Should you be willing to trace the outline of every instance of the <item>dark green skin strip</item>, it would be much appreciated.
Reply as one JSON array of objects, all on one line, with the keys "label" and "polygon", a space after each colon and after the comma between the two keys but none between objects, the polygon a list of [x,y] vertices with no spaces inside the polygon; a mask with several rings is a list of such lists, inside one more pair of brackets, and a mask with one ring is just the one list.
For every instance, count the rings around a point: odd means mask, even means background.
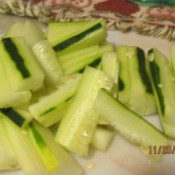
[{"label": "dark green skin strip", "polygon": [[54,110],[56,107],[53,107],[49,109],[41,114],[42,115],[44,115]]},{"label": "dark green skin strip", "polygon": [[[87,65],[93,67],[94,67],[98,66],[101,61],[101,57],[94,60],[94,61]],[[85,69],[85,67],[83,68],[77,72],[82,73],[83,73]]]},{"label": "dark green skin strip", "polygon": [[101,23],[99,23],[94,26],[79,34],[75,36],[73,36],[73,37],[66,40],[61,43],[60,43],[53,47],[53,49],[57,52],[61,51],[69,47],[77,42],[81,40],[91,33],[97,30],[102,28],[102,27]]},{"label": "dark green skin strip", "polygon": [[24,63],[24,59],[22,57],[19,53],[18,50],[12,40],[13,39],[7,38],[6,38],[2,40],[4,46],[6,50],[10,56],[11,59],[15,64],[17,68],[20,72],[23,78],[27,78],[30,77],[30,73]]},{"label": "dark green skin strip", "polygon": [[159,68],[155,61],[151,61],[149,62],[151,75],[154,86],[157,93],[159,102],[162,115],[164,116],[165,108],[164,102],[164,98],[161,88],[159,86],[161,83],[159,72],[160,72]]},{"label": "dark green skin strip", "polygon": [[139,68],[138,68],[141,78],[142,81],[146,88],[146,91],[149,93],[153,94],[153,92],[150,80],[148,74],[146,70],[145,57],[144,51],[142,49],[138,48],[137,49],[137,58],[139,66]]},{"label": "dark green skin strip", "polygon": [[124,83],[120,77],[119,76],[118,82],[119,80],[119,89],[117,90],[122,91],[124,90]]},{"label": "dark green skin strip", "polygon": [[69,96],[65,101],[65,102],[69,102],[71,100],[73,100],[71,99],[75,96],[73,94],[70,98]]},{"label": "dark green skin strip", "polygon": [[5,109],[0,109],[1,112],[6,116],[13,122],[20,127],[22,127],[25,121],[23,117],[13,109],[11,108],[7,108]]},{"label": "dark green skin strip", "polygon": [[40,149],[42,149],[46,147],[46,144],[43,139],[39,132],[38,132],[32,123],[30,124],[30,128],[32,132],[33,137],[36,143]]},{"label": "dark green skin strip", "polygon": [[[53,107],[42,113],[41,116],[46,114],[52,111],[58,107],[59,106],[54,106],[56,107]],[[74,97],[72,96],[70,97],[68,97],[63,103],[67,103],[69,101]],[[61,106],[62,104],[62,103],[60,104]]]}]

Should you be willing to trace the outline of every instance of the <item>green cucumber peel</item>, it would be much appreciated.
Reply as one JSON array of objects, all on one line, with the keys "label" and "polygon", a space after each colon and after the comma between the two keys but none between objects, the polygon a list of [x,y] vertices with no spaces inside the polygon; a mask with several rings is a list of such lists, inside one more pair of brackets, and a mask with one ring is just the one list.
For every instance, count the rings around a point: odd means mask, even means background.
[{"label": "green cucumber peel", "polygon": [[8,53],[10,57],[10,58],[14,63],[16,67],[20,73],[23,78],[27,78],[31,76],[29,71],[26,66],[24,62],[24,58],[19,54],[18,50],[13,41],[9,38],[4,38],[6,39],[2,39],[3,44],[5,49]]},{"label": "green cucumber peel", "polygon": [[144,51],[141,49],[137,47],[133,46],[126,46],[125,45],[117,47],[117,54],[119,62],[119,83],[118,88],[119,90],[118,95],[118,99],[128,107],[132,110],[136,112],[141,115],[148,115],[156,113],[157,110],[155,100],[152,91],[151,83],[149,77],[148,72],[146,68],[146,64],[147,60],[146,60]]},{"label": "green cucumber peel", "polygon": [[[173,70],[171,62],[162,52],[155,48],[153,48],[148,52],[149,68],[150,76],[152,84],[158,110],[160,118],[161,123],[165,133],[166,134],[171,137],[175,137],[175,133],[174,133],[173,129],[171,129],[175,123],[174,115],[175,111],[174,107],[175,99],[175,90],[174,92],[175,87]],[[173,131],[172,133],[169,131]]]}]

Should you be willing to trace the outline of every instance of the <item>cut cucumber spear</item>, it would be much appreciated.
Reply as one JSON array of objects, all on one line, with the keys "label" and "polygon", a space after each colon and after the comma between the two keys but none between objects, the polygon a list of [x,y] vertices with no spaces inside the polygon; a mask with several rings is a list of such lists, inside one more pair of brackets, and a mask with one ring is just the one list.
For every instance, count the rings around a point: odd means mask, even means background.
[{"label": "cut cucumber spear", "polygon": [[72,74],[62,77],[60,80],[60,82],[55,90],[43,96],[35,103],[29,106],[29,111],[33,114],[34,118],[45,126],[47,127],[52,125],[60,121],[63,117],[68,105],[75,94],[77,89],[78,84],[81,78],[81,74]]},{"label": "cut cucumber spear", "polygon": [[146,62],[145,55],[143,50],[139,48],[131,46],[120,46],[118,47],[117,48],[117,54],[119,62],[119,84],[118,99],[128,107],[132,110],[136,112],[141,115],[147,115],[152,114],[156,112],[156,105],[150,81],[146,68]]},{"label": "cut cucumber spear", "polygon": [[109,44],[107,44],[102,46],[96,45],[92,46],[83,48],[84,49],[79,49],[70,53],[60,56],[58,58],[65,74],[69,74],[73,73],[78,72],[82,73],[84,70],[86,66],[97,67],[98,65],[101,61],[101,59],[104,53],[109,51],[113,51],[113,46]]},{"label": "cut cucumber spear", "polygon": [[54,85],[58,82],[60,78],[63,74],[63,71],[58,59],[57,58],[57,57],[49,42],[46,40],[42,40],[32,46],[32,50],[38,62],[42,69],[45,74],[45,80],[46,84],[50,85]]},{"label": "cut cucumber spear", "polygon": [[175,128],[174,130],[175,122],[175,106],[174,108],[175,100],[175,79],[173,73],[172,64],[164,54],[162,53],[157,49],[152,49],[148,52],[149,66],[148,64],[152,84],[154,92],[154,96],[155,96],[159,114],[160,118],[165,134],[171,137],[175,138]]},{"label": "cut cucumber spear", "polygon": [[0,90],[0,108],[5,108],[17,106],[19,105],[28,103],[31,97],[31,92],[29,91],[14,92],[13,88],[10,87],[10,84],[7,79],[3,65],[1,58],[0,56],[0,83],[1,81]]},{"label": "cut cucumber spear", "polygon": [[26,21],[24,25],[24,37],[29,46],[32,47],[39,42],[45,38],[44,33],[39,26],[35,23],[31,21]]},{"label": "cut cucumber spear", "polygon": [[15,37],[17,38],[6,38],[1,40],[0,43],[0,61],[4,69],[6,79],[9,81],[9,84],[12,90],[17,91],[35,90],[40,88],[43,84],[44,75],[41,69],[37,63],[31,51],[24,38],[20,37]]},{"label": "cut cucumber spear", "polygon": [[[44,127],[38,123],[34,121],[32,124],[31,126],[30,124],[29,130],[32,141],[33,139],[34,144],[45,163],[47,168],[54,168],[54,165],[58,165],[57,170],[56,168],[52,173],[56,175],[66,175],[71,174],[78,175],[82,174],[82,171],[80,167],[76,161],[72,158],[66,150],[57,143],[56,143],[52,134],[49,129]],[[50,170],[54,170],[55,169],[50,169]]]},{"label": "cut cucumber spear", "polygon": [[24,36],[24,24],[19,22],[17,23],[16,23],[11,26],[10,27],[6,32],[3,37],[3,38],[14,37],[20,37]]},{"label": "cut cucumber spear", "polygon": [[15,155],[19,163],[21,168],[26,175],[37,175],[41,174],[44,175],[48,175],[48,172],[41,159],[35,148],[31,142],[27,134],[24,133],[28,133],[24,130],[24,131],[11,121],[5,116],[2,113],[2,122],[7,133],[11,146],[14,150]]},{"label": "cut cucumber spear", "polygon": [[40,29],[38,25],[35,25],[37,24],[31,21],[27,21],[24,23],[16,23],[11,26],[7,31],[3,37],[3,38],[20,37],[24,37],[28,45],[32,47],[40,41],[44,39],[44,32]]},{"label": "cut cucumber spear", "polygon": [[32,95],[30,91],[13,92],[12,92],[10,91],[5,94],[1,94],[1,91],[0,94],[0,108],[6,108],[19,106],[28,104],[29,100],[30,100]]},{"label": "cut cucumber spear", "polygon": [[89,46],[102,43],[106,40],[106,25],[104,20],[90,20],[92,21],[76,22],[64,22],[50,23],[48,27],[48,40],[51,44],[58,55],[67,53],[68,52],[83,48]]},{"label": "cut cucumber spear", "polygon": [[69,150],[77,154],[83,156],[87,156],[88,154],[88,150],[90,142],[91,143],[94,131],[96,127],[99,117],[94,110],[94,103],[98,92],[101,87],[105,88],[109,90],[111,89],[112,84],[110,80],[108,78],[102,71],[89,67],[87,67],[84,72],[77,89],[77,92],[66,113],[60,124],[59,128],[56,135],[56,141]]},{"label": "cut cucumber spear", "polygon": [[8,170],[12,170],[16,169],[20,167],[19,162],[18,162],[16,157],[14,151],[13,147],[12,147],[9,139],[8,138],[7,132],[6,132],[2,121],[2,117],[0,113],[0,171]]},{"label": "cut cucumber spear", "polygon": [[167,145],[168,141],[167,137],[156,128],[150,123],[148,122],[143,118],[129,109],[123,104],[113,97],[111,94],[104,90],[100,90],[97,96],[95,103],[95,109],[98,114],[104,117],[109,124],[117,131],[127,139],[132,142],[136,144],[139,144],[142,148],[146,149],[150,146],[156,145],[157,146]]},{"label": "cut cucumber spear", "polygon": [[113,85],[112,92],[115,97],[117,97],[118,92],[118,88],[119,66],[119,60],[118,60],[116,51],[108,51],[104,53],[102,57],[101,66],[102,70],[113,80],[114,87]]},{"label": "cut cucumber spear", "polygon": [[81,169],[75,160],[59,145],[54,141],[54,138],[48,128],[43,127],[34,121],[29,127],[24,130],[22,130],[16,125],[7,118],[4,114],[0,113],[1,120],[8,138],[10,142],[11,146],[14,150],[15,155],[22,169],[26,175],[40,175],[38,174],[47,175],[65,175],[73,173],[75,175],[79,175],[82,173]]}]

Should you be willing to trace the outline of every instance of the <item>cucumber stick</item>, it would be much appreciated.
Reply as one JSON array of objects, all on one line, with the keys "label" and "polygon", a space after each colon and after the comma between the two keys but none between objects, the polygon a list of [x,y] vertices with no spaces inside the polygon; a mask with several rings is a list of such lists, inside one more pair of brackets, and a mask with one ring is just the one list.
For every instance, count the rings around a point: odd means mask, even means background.
[{"label": "cucumber stick", "polygon": [[48,175],[48,172],[42,161],[42,160],[39,155],[28,136],[27,132],[25,130],[21,130],[19,127],[9,120],[6,116],[2,115],[2,122],[3,124],[12,148],[14,149],[15,156],[20,165],[21,169],[23,170],[24,174],[29,175],[36,175],[40,174],[44,175]]},{"label": "cucumber stick", "polygon": [[65,175],[70,174],[71,170],[75,175],[81,175],[81,169],[75,160],[59,145],[54,141],[54,138],[49,129],[42,126],[35,121],[30,124],[25,130],[22,130],[5,116],[1,113],[0,115],[2,120],[1,120],[8,138],[10,142],[10,146],[14,149],[15,156],[25,174],[28,175],[36,175],[41,174],[46,175],[50,174],[55,175]]},{"label": "cucumber stick", "polygon": [[69,74],[77,72],[83,72],[86,66],[96,67],[101,61],[101,59],[104,53],[113,50],[113,46],[109,44],[107,44],[102,46],[96,45],[77,50],[64,55],[60,55],[58,58],[65,74]]},{"label": "cucumber stick", "polygon": [[0,139],[1,137],[0,142],[0,171],[9,170],[13,170],[19,168],[20,166],[17,160],[13,149],[8,138],[7,133],[5,130],[2,120],[2,117],[0,113]]},{"label": "cucumber stick", "polygon": [[[20,104],[24,104],[28,102],[29,102],[29,101],[31,97],[31,92],[29,91],[14,92],[11,88],[9,83],[6,78],[5,73],[5,71],[2,63],[0,60],[0,80],[1,84],[0,89],[0,108],[3,108],[12,107],[16,106]],[[0,59],[1,61],[1,57]]]},{"label": "cucumber stick", "polygon": [[59,122],[63,116],[63,112],[65,111],[67,106],[69,105],[71,98],[75,95],[77,87],[78,84],[81,78],[81,74],[72,74],[70,75],[64,76],[61,78],[59,83],[56,89],[55,90],[50,92],[44,96],[41,97],[36,103],[32,104],[29,106],[29,110],[32,114],[36,120],[37,120],[45,126],[50,126],[57,122]]},{"label": "cucumber stick", "polygon": [[[57,143],[55,141],[53,135],[49,129],[44,127],[38,123],[34,121],[32,124],[32,129],[31,126],[30,126],[29,130],[33,129],[32,130],[33,137],[38,136],[35,138],[37,143],[35,143],[39,150],[42,155],[40,156],[44,156],[43,153],[44,152],[46,151],[46,148],[43,148],[47,146],[47,150],[52,154],[52,156],[46,157],[44,158],[47,164],[46,166],[53,166],[52,162],[48,162],[48,159],[49,161],[51,157],[53,158],[53,156],[55,157],[58,164],[58,167],[54,174],[57,175],[64,175],[73,174],[78,175],[82,174],[82,171],[79,165],[78,164],[66,150]],[[44,142],[45,146],[43,144]],[[39,137],[40,139],[37,138]]]},{"label": "cucumber stick", "polygon": [[171,137],[175,138],[174,126],[175,124],[175,116],[174,118],[175,110],[174,106],[175,102],[175,90],[174,92],[175,86],[175,80],[173,72],[172,64],[171,63],[166,56],[157,49],[156,50],[155,48],[150,50],[148,54],[149,64],[149,70],[152,84],[154,92],[154,96],[155,96],[158,109],[160,118],[165,134]]},{"label": "cucumber stick", "polygon": [[96,114],[94,110],[94,103],[98,92],[100,88],[105,88],[109,90],[111,89],[111,80],[110,82],[108,78],[102,71],[89,67],[87,67],[84,72],[77,88],[77,93],[76,93],[74,98],[65,115],[61,122],[56,135],[56,141],[69,150],[79,155],[83,156],[87,156],[88,154],[88,150],[90,142],[92,141],[93,133],[96,127],[97,122],[100,116]]},{"label": "cucumber stick", "polygon": [[20,37],[18,38],[6,38],[1,40],[0,43],[0,60],[2,63],[3,68],[4,66],[4,70],[6,78],[9,82],[10,86],[14,91],[18,91],[35,90],[40,88],[43,84],[44,75],[36,61],[29,47],[24,39],[25,38]]},{"label": "cucumber stick", "polygon": [[24,37],[27,43],[30,47],[33,47],[35,44],[44,39],[44,32],[40,29],[38,25],[35,25],[37,24],[31,21],[25,21],[25,23],[16,23],[11,26],[7,31],[3,37],[3,38],[20,37]]},{"label": "cucumber stick", "polygon": [[42,69],[45,74],[45,80],[46,84],[52,85],[57,84],[60,78],[63,74],[62,68],[56,55],[50,44],[47,40],[42,40],[37,43],[33,45],[32,50],[38,62]]},{"label": "cucumber stick", "polygon": [[118,85],[119,69],[119,60],[118,60],[116,51],[108,51],[104,53],[102,57],[101,65],[101,69],[113,80],[113,85],[114,83],[112,90],[113,95],[116,97],[117,97],[118,91]]},{"label": "cucumber stick", "polygon": [[104,53],[102,57],[102,70],[109,76],[114,79],[114,83],[117,84],[118,82],[119,66],[119,62],[117,57],[117,53],[114,51],[108,51]]},{"label": "cucumber stick", "polygon": [[153,92],[148,74],[146,68],[146,61],[144,52],[142,49],[132,46],[121,46],[117,47],[117,54],[119,62],[119,84],[118,99],[128,107],[132,110],[136,112],[141,115],[146,115],[153,114],[155,113],[157,108],[156,107],[155,98],[154,100]]},{"label": "cucumber stick", "polygon": [[28,130],[29,130],[29,136],[33,144],[41,158],[49,173],[50,172],[55,172],[59,166],[59,162],[57,160],[55,156],[51,150],[47,145],[44,139],[41,135],[36,126],[36,125],[33,124],[35,123],[31,123]]},{"label": "cucumber stick", "polygon": [[13,92],[10,91],[8,94],[4,94],[0,95],[0,108],[4,108],[15,107],[28,104],[31,98],[32,94],[30,91]]},{"label": "cucumber stick", "polygon": [[45,38],[45,34],[37,24],[31,21],[26,21],[24,25],[24,37],[26,41],[31,48],[36,44]]},{"label": "cucumber stick", "polygon": [[24,24],[19,22],[14,24],[6,31],[6,32],[3,37],[3,38],[16,37],[20,37],[24,36]]},{"label": "cucumber stick", "polygon": [[104,90],[100,90],[95,102],[95,109],[98,114],[104,117],[111,126],[128,140],[136,144],[138,144],[143,148],[147,150],[149,146],[156,145],[158,146],[167,145],[168,141],[167,137],[156,128],[153,125],[137,114],[133,112],[109,93],[103,89]]},{"label": "cucumber stick", "polygon": [[48,40],[51,44],[58,55],[67,53],[74,50],[97,44],[102,43],[106,40],[106,25],[104,20],[91,20],[93,21],[81,22],[68,22],[50,23],[48,27]]}]

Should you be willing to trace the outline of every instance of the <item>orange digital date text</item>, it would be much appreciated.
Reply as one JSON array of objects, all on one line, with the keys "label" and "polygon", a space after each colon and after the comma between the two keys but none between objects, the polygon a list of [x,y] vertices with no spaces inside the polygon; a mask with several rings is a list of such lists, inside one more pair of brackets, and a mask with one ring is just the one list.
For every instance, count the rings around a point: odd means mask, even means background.
[{"label": "orange digital date text", "polygon": [[150,155],[161,154],[175,154],[175,145],[159,145],[161,146],[153,145],[155,146],[150,146],[148,147],[149,153]]}]

